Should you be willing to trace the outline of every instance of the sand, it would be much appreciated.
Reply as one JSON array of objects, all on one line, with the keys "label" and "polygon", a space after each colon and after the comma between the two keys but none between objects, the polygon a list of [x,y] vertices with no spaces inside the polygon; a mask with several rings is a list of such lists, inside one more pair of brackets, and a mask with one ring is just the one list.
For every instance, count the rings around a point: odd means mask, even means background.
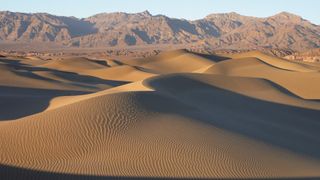
[{"label": "sand", "polygon": [[287,61],[256,52],[222,58],[205,56],[181,50],[164,53],[152,58],[129,60],[94,60],[86,58],[76,58],[33,63],[28,60],[8,60],[0,59],[0,71],[8,78],[0,78],[0,177],[8,179],[73,179],[156,178],[160,179],[195,178],[213,179],[218,178],[250,178],[254,179],[275,178],[320,178],[320,121],[320,73],[317,65]]}]

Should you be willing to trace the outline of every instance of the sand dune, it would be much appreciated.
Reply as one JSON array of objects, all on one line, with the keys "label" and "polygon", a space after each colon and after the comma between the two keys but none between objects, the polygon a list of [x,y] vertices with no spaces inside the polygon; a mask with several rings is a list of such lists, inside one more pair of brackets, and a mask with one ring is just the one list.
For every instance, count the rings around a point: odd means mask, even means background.
[{"label": "sand dune", "polygon": [[[0,111],[0,176],[18,180],[16,173],[27,171],[28,175],[37,180],[39,172],[45,173],[44,178],[75,179],[94,179],[111,177],[152,178],[249,178],[257,179],[270,178],[309,178],[320,177],[320,125],[319,121],[320,109],[319,73],[313,65],[294,63],[277,59],[256,53],[221,59],[216,56],[208,57],[181,50],[161,54],[155,57],[145,59],[125,60],[112,65],[113,60],[105,64],[84,58],[48,62],[41,65],[28,66],[42,68],[35,72],[29,69],[24,69],[29,76],[18,74],[5,63],[0,64],[1,72],[12,78],[12,83],[20,84],[20,90],[1,79],[0,107],[5,109]],[[69,92],[56,90],[54,85],[66,88]],[[51,83],[52,88],[43,89],[34,87],[46,86]],[[22,106],[15,109],[16,102],[24,102]],[[10,113],[20,115],[9,118]],[[111,82],[120,84],[107,85]],[[56,174],[66,175],[61,177]]]},{"label": "sand dune", "polygon": [[131,83],[113,88],[95,93],[83,95],[71,96],[62,96],[55,98],[54,98],[50,101],[50,105],[47,107],[46,111],[62,107],[66,105],[72,104],[77,102],[85,100],[98,96],[106,95],[111,94],[126,92],[140,92],[140,91],[144,92],[148,91],[152,91],[154,90],[148,87],[143,84],[143,81],[139,81],[137,82]]},{"label": "sand dune", "polygon": [[253,57],[257,58],[262,61],[272,66],[282,69],[291,71],[304,72],[317,72],[318,70],[311,65],[309,65],[297,62],[290,61],[286,59],[281,59],[277,57],[269,56],[263,53],[256,51],[251,51],[251,52],[239,54],[236,54],[229,57],[234,58],[242,58]]},{"label": "sand dune", "polygon": [[243,58],[241,59],[235,59],[227,60],[209,68],[205,73],[222,74],[232,76],[251,77],[255,77],[267,79],[276,83],[288,90],[296,95],[306,99],[313,99],[315,100],[320,99],[320,93],[319,95],[320,87],[320,76],[319,72],[304,72],[289,70],[280,69],[270,65],[263,62],[259,59],[255,58]]},{"label": "sand dune", "polygon": [[28,63],[30,60],[22,60],[0,59],[0,66],[1,75],[0,80],[0,102],[1,106],[0,111],[0,120],[10,120],[41,112],[47,108],[51,100],[56,97],[84,94],[95,92],[106,89],[125,84],[124,82],[114,81],[109,81],[90,76],[86,76],[68,72],[40,67],[36,67],[42,62],[36,62],[32,67],[32,63]]},{"label": "sand dune", "polygon": [[143,59],[131,60],[124,61],[128,64],[136,66],[141,67],[155,73],[160,74],[176,73],[183,72],[191,72],[199,70],[205,68],[207,68],[215,63],[214,61],[207,58],[205,58],[193,53],[191,53],[185,50],[176,50],[178,51],[166,52],[165,52],[157,56]]},{"label": "sand dune", "polygon": [[86,72],[86,74],[104,79],[111,80],[115,80],[127,82],[132,82],[142,80],[146,78],[154,76],[155,74],[151,72],[146,71],[141,68],[136,67],[127,65],[121,65],[117,66],[103,69],[95,70],[90,70]]},{"label": "sand dune", "polygon": [[63,71],[71,72],[103,79],[106,80],[110,80],[128,82],[132,82],[144,79],[153,76],[154,74],[141,70],[137,67],[128,65],[117,61],[111,60],[92,60],[85,58],[69,58],[71,59],[55,60],[52,62],[47,63],[41,66],[51,69],[57,69]]},{"label": "sand dune", "polygon": [[103,61],[89,60],[91,59],[83,58],[66,58],[68,59],[50,61],[42,66],[49,68],[56,69],[64,70],[65,71],[69,71],[73,72],[74,71],[96,69],[103,68],[107,66],[107,62]]},{"label": "sand dune", "polygon": [[[272,102],[294,106],[311,109],[320,110],[320,102],[314,101],[309,101],[296,95],[289,91],[284,87],[271,81],[264,79],[259,78],[245,77],[240,77],[220,75],[202,74],[179,74],[180,77],[175,80],[172,81],[177,81],[176,85],[177,84],[185,79],[192,81],[196,81],[200,84],[201,83],[205,86],[212,86],[228,91],[244,95],[249,97],[266,101]],[[175,76],[169,75],[167,76],[159,76],[153,79],[159,78],[162,79],[175,79],[177,78]],[[196,85],[190,84],[190,87],[185,87],[187,91],[191,89]],[[184,89],[179,89],[179,94],[183,93]],[[146,82],[154,80],[152,79],[147,79]],[[165,92],[162,89],[161,92]]]}]

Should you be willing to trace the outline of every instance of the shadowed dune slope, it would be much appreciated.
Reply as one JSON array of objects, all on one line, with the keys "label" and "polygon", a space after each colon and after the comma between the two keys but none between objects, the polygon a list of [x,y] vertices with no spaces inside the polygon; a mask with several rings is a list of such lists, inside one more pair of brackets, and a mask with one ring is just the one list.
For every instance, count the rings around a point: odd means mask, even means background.
[{"label": "shadowed dune slope", "polygon": [[[4,86],[13,87],[34,88],[41,89],[45,89],[68,90],[95,91],[112,87],[124,84],[123,82],[111,81],[104,80],[97,77],[85,75],[81,75],[76,72],[68,72],[61,70],[35,66],[28,64],[24,61],[5,59],[0,59],[0,70],[3,76],[0,77],[0,85]],[[87,67],[84,63],[83,67]],[[82,59],[77,60],[82,62]],[[78,62],[79,66],[82,64]]]},{"label": "shadowed dune slope", "polygon": [[320,99],[320,72],[308,72],[290,71],[278,68],[265,63],[260,60],[256,58],[243,58],[241,59],[233,59],[224,61],[217,64],[209,68],[205,73],[220,74],[231,76],[250,77],[254,77],[267,79],[276,83],[282,86],[290,91],[296,95],[306,99],[312,99],[316,100]]},{"label": "shadowed dune slope", "polygon": [[60,90],[42,89],[28,88],[10,87],[0,86],[0,121],[13,120],[34,114],[39,113],[47,109],[50,105],[50,101],[56,97],[65,96],[71,96],[89,93],[85,91]]},{"label": "shadowed dune slope", "polygon": [[41,112],[48,108],[50,101],[56,97],[77,95],[82,94],[86,94],[121,85],[126,84],[125,82],[113,81],[104,80],[96,77],[81,75],[74,73],[66,72],[58,70],[44,68],[30,65],[33,63],[28,63],[24,60],[4,59],[0,59],[0,70],[1,74],[0,79],[0,121],[7,120],[12,120],[37,113]]},{"label": "shadowed dune slope", "polygon": [[118,64],[114,61],[106,60],[107,61],[97,60],[92,60],[85,58],[69,58],[71,59],[54,60],[41,66],[52,69],[58,69],[64,71],[71,72],[103,79],[106,80],[110,80],[126,82],[132,82],[141,80],[150,77],[154,75],[153,73],[145,72],[137,67],[132,66],[124,64]]},{"label": "shadowed dune slope", "polygon": [[[22,75],[6,63],[0,64],[1,70],[22,86],[18,88],[4,84],[0,88],[0,149],[0,178],[17,179],[24,173],[26,178],[65,179],[101,179],[154,178],[159,179],[194,178],[213,179],[217,178],[234,179],[305,179],[320,178],[320,130],[319,73],[308,66],[288,62],[276,64],[281,59],[267,62],[259,57],[245,57],[237,59],[212,59],[185,51],[174,51],[148,59],[125,61],[115,66],[104,65],[87,59],[78,59],[74,66],[71,60],[67,65],[44,67],[37,66],[41,71],[24,67],[23,71],[32,75],[26,76]],[[57,83],[63,87],[68,86],[65,90],[30,88],[43,82]],[[81,84],[97,88],[91,91],[80,91]],[[109,87],[100,84],[115,83],[111,79],[128,84],[114,84]],[[10,113],[18,116],[10,118]],[[67,78],[68,72],[74,75]],[[34,80],[37,76],[42,80]],[[17,106],[20,101],[22,106]]]},{"label": "shadowed dune slope", "polygon": [[[147,82],[152,82],[158,79],[163,79],[164,83],[166,79],[173,79],[172,84],[177,86],[178,89],[174,95],[177,96],[182,93],[186,90],[188,91],[194,89],[194,84],[190,83],[190,86],[180,87],[178,88],[180,82],[186,79],[200,82],[204,85],[217,87],[225,90],[237,93],[250,97],[262,100],[267,101],[294,106],[311,109],[320,110],[320,102],[314,101],[309,101],[294,94],[284,87],[269,80],[260,78],[246,77],[240,77],[220,75],[202,74],[194,74],[190,73],[188,74],[176,74],[172,75],[160,76],[153,78],[147,79],[143,84],[150,84]],[[160,92],[166,92],[161,89]],[[174,80],[177,83],[173,83]],[[145,85],[148,87],[150,85]]]}]

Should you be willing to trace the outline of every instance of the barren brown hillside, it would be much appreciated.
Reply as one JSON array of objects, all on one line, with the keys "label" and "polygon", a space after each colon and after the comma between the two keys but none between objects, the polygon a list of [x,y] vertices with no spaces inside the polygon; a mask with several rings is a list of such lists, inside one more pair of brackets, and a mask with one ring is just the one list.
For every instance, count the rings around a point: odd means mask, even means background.
[{"label": "barren brown hillside", "polygon": [[311,48],[318,48],[320,44],[320,27],[296,15],[285,12],[266,18],[260,18],[243,16],[236,13],[216,14],[212,14],[202,19],[193,21],[171,18],[161,15],[152,15],[147,11],[140,13],[133,14],[123,13],[105,13],[99,14],[83,19],[79,19],[72,17],[66,17],[56,16],[44,13],[31,14],[10,12],[0,12],[0,41],[13,42],[53,42],[69,46],[93,48],[102,47],[121,47],[136,46],[159,45],[177,45],[192,46],[215,49],[246,49],[267,48],[291,50],[301,51]]}]

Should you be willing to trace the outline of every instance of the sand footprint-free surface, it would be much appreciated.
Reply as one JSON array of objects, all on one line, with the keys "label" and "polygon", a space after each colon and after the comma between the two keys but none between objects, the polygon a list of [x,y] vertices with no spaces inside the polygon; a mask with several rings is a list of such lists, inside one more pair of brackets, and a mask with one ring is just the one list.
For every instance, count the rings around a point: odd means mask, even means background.
[{"label": "sand footprint-free surface", "polygon": [[317,66],[287,61],[256,52],[242,54],[232,57],[208,57],[180,50],[145,59],[125,60],[113,67],[106,63],[85,58],[78,58],[31,63],[28,59],[0,58],[0,72],[6,74],[6,78],[0,77],[0,176],[6,179],[109,179],[120,178],[197,179],[263,179],[320,178],[320,74]]}]

